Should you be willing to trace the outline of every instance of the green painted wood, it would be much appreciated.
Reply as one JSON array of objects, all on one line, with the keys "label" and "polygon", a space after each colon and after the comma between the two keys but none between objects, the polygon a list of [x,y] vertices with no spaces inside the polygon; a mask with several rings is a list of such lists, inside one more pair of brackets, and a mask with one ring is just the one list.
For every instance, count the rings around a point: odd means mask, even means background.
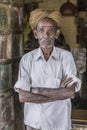
[{"label": "green painted wood", "polygon": [[0,61],[0,93],[1,93],[12,88],[12,65],[11,60],[3,60],[5,61],[1,60]]}]

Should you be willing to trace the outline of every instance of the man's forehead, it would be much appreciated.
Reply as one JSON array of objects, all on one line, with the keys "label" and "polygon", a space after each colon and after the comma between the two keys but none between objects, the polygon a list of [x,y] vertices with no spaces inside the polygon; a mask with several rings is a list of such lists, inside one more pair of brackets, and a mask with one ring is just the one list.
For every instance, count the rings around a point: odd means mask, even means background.
[{"label": "man's forehead", "polygon": [[46,27],[53,28],[53,24],[49,21],[46,21],[42,20],[38,22],[37,27],[40,27],[45,28]]},{"label": "man's forehead", "polygon": [[58,28],[57,24],[53,19],[46,17],[42,19],[38,22],[37,27],[43,27],[43,28],[47,27],[52,28],[56,28],[57,29]]}]

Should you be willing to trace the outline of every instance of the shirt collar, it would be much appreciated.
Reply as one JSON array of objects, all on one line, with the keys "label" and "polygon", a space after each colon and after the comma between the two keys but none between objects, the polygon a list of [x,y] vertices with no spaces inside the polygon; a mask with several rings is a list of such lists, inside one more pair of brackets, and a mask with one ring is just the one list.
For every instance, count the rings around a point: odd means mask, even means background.
[{"label": "shirt collar", "polygon": [[58,60],[58,53],[55,46],[54,45],[53,50],[51,56],[52,57],[57,60]]},{"label": "shirt collar", "polygon": [[[44,58],[41,48],[39,47],[37,51],[37,52],[34,57],[36,61],[37,60],[40,58]],[[54,45],[52,53],[50,57],[50,58],[54,58],[54,59],[58,60],[58,55],[56,49],[56,47]]]},{"label": "shirt collar", "polygon": [[40,46],[37,50],[37,52],[34,57],[36,61],[37,60],[40,58],[43,58],[43,54],[41,49]]}]

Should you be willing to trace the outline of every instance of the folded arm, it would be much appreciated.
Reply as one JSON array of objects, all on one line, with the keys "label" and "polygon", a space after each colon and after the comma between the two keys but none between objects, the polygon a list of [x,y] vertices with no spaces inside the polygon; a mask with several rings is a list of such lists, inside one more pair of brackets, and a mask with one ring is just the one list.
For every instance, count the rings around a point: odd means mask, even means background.
[{"label": "folded arm", "polygon": [[[31,69],[27,69],[27,64],[28,66],[28,68],[30,68],[31,62],[27,63],[29,60],[27,60],[23,58],[21,63],[20,65],[19,76],[18,80],[20,81],[20,80],[24,82],[22,83],[17,85],[17,84],[15,85],[19,86],[16,88],[20,88],[21,86],[21,89],[19,89],[19,98],[20,102],[26,102],[39,103],[43,103],[52,101],[61,100],[73,97],[73,96],[75,93],[75,84],[73,84],[70,86],[68,86],[69,82],[71,82],[71,80],[70,78],[68,82],[67,80],[67,84],[65,78],[64,80],[64,85],[61,84],[60,88],[53,88],[53,86],[49,86],[49,88],[46,88],[43,86],[42,86],[39,88],[38,89],[36,85],[36,88],[32,88],[30,93],[29,91],[31,90],[27,90],[29,89],[29,85],[31,89],[32,85],[30,78],[31,80],[30,75],[30,70]],[[70,74],[74,74],[75,76],[74,71],[74,70],[75,69],[71,69],[71,65],[73,66],[73,63],[71,64],[70,59],[67,61],[66,62],[68,63],[66,67],[65,64],[65,62],[63,63],[65,68],[64,71],[65,75],[69,73]],[[22,89],[21,85],[22,87],[23,85],[23,91]],[[65,71],[67,70],[70,72]],[[41,88],[43,87],[44,87],[45,88]],[[74,66],[73,68],[75,68]],[[72,72],[70,71],[72,70]]]},{"label": "folded arm", "polygon": [[41,103],[48,102],[52,101],[52,99],[46,96],[40,94],[36,94],[26,91],[25,91],[21,89],[19,89],[19,101],[22,102],[26,102],[37,103]]},{"label": "folded arm", "polygon": [[53,100],[61,100],[74,97],[75,93],[75,89],[76,83],[72,83],[71,85],[68,84],[72,82],[72,78],[68,78],[66,77],[62,80],[60,88],[32,88],[32,93],[44,95],[42,96],[46,96],[52,99]]},{"label": "folded arm", "polygon": [[49,102],[53,101],[66,99],[72,97],[74,94],[74,90],[75,92],[74,87],[69,87],[71,88],[58,88],[60,89],[56,88],[58,89],[44,88],[34,88],[31,90],[35,92],[33,93],[31,93],[27,91],[24,91],[20,89],[19,92],[19,98],[20,102],[27,102],[38,103],[42,103]]},{"label": "folded arm", "polygon": [[70,78],[66,79],[66,77],[61,84],[62,87],[58,88],[33,88],[32,87],[31,92],[26,91],[19,89],[19,98],[20,102],[26,102],[39,103],[43,103],[52,101],[61,100],[73,97],[75,93],[75,83],[74,83],[70,86],[67,85],[73,80]]},{"label": "folded arm", "polygon": [[44,96],[47,96],[53,100],[61,100],[69,98],[72,98],[73,97],[75,93],[75,89],[74,84],[72,87],[62,88],[58,88],[54,89],[50,88],[32,88],[32,92],[36,94],[40,94]]}]

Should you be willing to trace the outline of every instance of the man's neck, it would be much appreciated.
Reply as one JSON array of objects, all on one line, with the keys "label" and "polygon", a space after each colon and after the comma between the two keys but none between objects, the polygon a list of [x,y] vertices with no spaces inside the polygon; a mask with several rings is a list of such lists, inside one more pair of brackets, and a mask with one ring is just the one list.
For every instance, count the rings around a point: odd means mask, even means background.
[{"label": "man's neck", "polygon": [[49,47],[51,48],[41,48],[42,51],[45,59],[47,61],[49,58],[52,52],[53,48],[54,47]]}]

